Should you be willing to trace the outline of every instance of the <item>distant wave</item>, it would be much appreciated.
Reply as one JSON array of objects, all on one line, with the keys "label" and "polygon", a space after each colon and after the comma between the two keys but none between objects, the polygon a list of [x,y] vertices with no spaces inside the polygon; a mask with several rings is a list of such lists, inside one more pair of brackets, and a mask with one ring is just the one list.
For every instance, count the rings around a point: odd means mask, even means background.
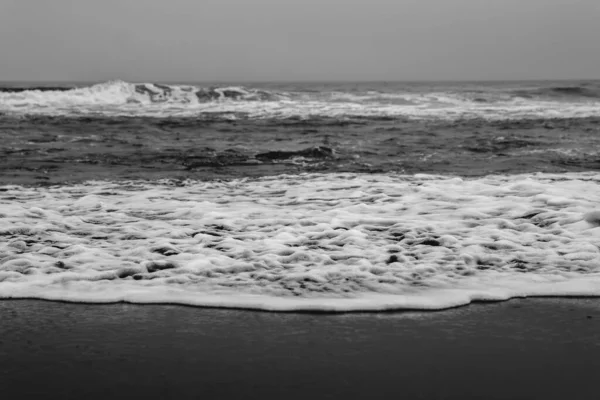
[{"label": "distant wave", "polygon": [[42,86],[30,87],[0,87],[0,100],[9,101],[11,100],[39,104],[55,102],[94,103],[118,104],[137,103],[161,103],[165,102],[184,103],[231,100],[256,101],[266,101],[280,99],[280,95],[263,90],[251,89],[235,86],[202,88],[193,86],[177,85],[167,85],[155,83],[130,83],[122,81],[113,81],[80,88],[55,86],[49,87]]},{"label": "distant wave", "polygon": [[461,86],[447,87],[434,85],[419,87],[407,85],[363,87],[358,89],[352,85],[267,85],[268,89],[239,86],[224,86],[202,87],[191,85],[169,85],[157,83],[132,83],[121,81],[112,81],[85,87],[52,86],[18,87],[0,87],[0,115],[15,115],[19,116],[44,115],[77,117],[86,116],[113,117],[117,116],[152,117],[182,117],[230,119],[248,118],[253,119],[333,118],[386,119],[402,118],[419,119],[470,119],[474,118],[495,119],[566,118],[594,117],[600,115],[600,85],[596,83],[567,86],[534,85],[522,88],[499,88],[492,85],[473,87]]},{"label": "distant wave", "polygon": [[532,98],[569,98],[600,99],[600,86],[596,85],[583,85],[579,86],[556,86],[544,88],[539,88],[528,90],[517,90],[512,93],[517,97]]}]

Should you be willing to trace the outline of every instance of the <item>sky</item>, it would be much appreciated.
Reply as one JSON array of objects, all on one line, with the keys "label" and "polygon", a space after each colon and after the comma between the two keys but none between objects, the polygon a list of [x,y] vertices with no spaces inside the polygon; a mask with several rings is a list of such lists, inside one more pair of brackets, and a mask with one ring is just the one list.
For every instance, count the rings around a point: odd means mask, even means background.
[{"label": "sky", "polygon": [[393,80],[507,80],[530,79],[600,79],[600,0],[50,0],[0,0],[0,81],[101,81],[115,79],[131,81],[212,81]]}]

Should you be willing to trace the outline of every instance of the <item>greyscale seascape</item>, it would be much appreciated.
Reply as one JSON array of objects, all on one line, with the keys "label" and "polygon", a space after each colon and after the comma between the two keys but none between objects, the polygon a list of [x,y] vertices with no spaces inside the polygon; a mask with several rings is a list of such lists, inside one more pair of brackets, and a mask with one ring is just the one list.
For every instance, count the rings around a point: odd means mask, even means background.
[{"label": "greyscale seascape", "polygon": [[28,1],[0,0],[0,391],[3,400],[51,398],[72,399],[242,399],[598,399],[594,378],[599,365],[600,277],[600,52],[598,47],[600,7],[597,1],[530,0],[526,1],[436,0],[424,1],[352,0],[182,0]]}]

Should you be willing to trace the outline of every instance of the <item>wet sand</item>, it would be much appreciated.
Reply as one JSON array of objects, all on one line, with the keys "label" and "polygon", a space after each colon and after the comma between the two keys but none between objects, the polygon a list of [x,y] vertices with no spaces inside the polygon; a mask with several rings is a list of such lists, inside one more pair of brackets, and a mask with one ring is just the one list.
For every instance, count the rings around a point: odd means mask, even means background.
[{"label": "wet sand", "polygon": [[439,312],[404,312],[373,314],[285,314],[197,308],[166,305],[85,305],[26,300],[0,301],[0,386],[5,399],[55,398],[72,399],[140,398],[151,399],[237,399],[241,398],[286,399],[393,398],[419,399],[598,399],[597,374],[600,368],[600,299],[516,299],[508,302],[480,304]]}]

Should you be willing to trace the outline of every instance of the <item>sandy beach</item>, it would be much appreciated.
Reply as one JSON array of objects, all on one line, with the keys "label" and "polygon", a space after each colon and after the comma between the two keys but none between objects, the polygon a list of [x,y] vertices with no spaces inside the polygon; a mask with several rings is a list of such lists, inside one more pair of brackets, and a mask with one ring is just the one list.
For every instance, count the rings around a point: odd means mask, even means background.
[{"label": "sandy beach", "polygon": [[482,303],[440,312],[419,312],[336,314],[288,314],[210,309],[165,305],[144,306],[127,304],[89,305],[23,300],[0,302],[0,386],[4,392],[18,394],[19,399],[42,398],[51,393],[55,398],[72,399],[140,398],[153,399],[234,399],[245,398],[282,399],[397,398],[418,399],[597,399],[596,373],[600,367],[600,301],[593,299],[518,299],[499,303]]}]

